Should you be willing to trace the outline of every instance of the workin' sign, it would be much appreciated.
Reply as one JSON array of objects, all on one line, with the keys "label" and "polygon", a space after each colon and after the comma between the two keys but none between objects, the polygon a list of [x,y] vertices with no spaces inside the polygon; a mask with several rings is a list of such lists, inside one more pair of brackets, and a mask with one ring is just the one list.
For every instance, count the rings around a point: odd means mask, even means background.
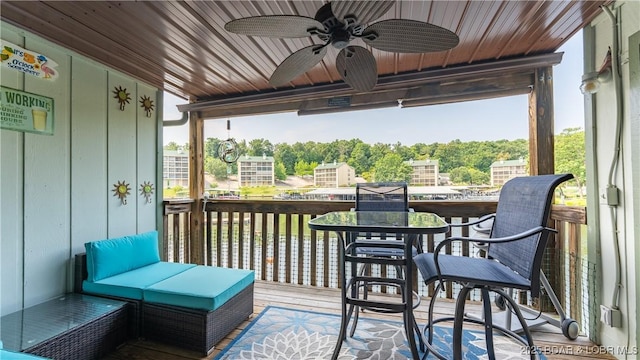
[{"label": "workin' sign", "polygon": [[5,87],[0,87],[0,128],[5,129],[51,135],[53,134],[53,126],[54,102],[52,98]]}]

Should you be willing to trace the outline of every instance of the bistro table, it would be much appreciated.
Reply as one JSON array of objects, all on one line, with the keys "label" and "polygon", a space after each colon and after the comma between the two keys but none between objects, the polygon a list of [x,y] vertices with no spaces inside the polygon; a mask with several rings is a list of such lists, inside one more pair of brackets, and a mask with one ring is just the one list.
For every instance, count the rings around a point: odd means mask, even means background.
[{"label": "bistro table", "polygon": [[[346,335],[346,331],[354,304],[366,308],[366,300],[357,299],[358,281],[362,281],[355,276],[357,263],[372,262],[372,260],[357,256],[358,246],[370,246],[370,242],[364,241],[360,243],[357,234],[367,233],[382,234],[395,234],[389,238],[388,245],[378,242],[378,246],[390,246],[403,249],[405,255],[397,259],[390,259],[383,263],[403,266],[404,279],[395,279],[387,278],[378,280],[387,281],[389,285],[400,285],[404,303],[389,307],[390,312],[402,312],[403,316],[405,332],[413,359],[419,359],[415,338],[415,320],[413,314],[413,262],[412,258],[414,250],[412,245],[417,237],[422,234],[446,233],[449,229],[449,225],[436,214],[423,212],[373,211],[343,211],[327,213],[309,221],[310,230],[334,231],[342,245],[339,249],[339,256],[342,304],[342,321],[337,344],[333,353],[332,359],[336,359]],[[347,283],[346,268],[351,265],[351,280]],[[400,235],[403,241],[395,240]],[[348,297],[347,288],[350,288],[351,292]],[[382,305],[374,302],[374,306]]]}]

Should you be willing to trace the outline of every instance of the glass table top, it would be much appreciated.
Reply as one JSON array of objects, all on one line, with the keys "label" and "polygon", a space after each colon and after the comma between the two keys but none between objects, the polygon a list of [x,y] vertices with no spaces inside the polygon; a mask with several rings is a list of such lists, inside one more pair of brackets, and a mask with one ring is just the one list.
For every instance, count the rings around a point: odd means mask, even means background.
[{"label": "glass table top", "polygon": [[441,218],[437,214],[424,212],[373,211],[344,211],[342,212],[331,212],[313,219],[309,221],[309,228],[316,230],[357,231],[372,231],[406,233],[440,233],[448,231],[449,227],[447,223]]},{"label": "glass table top", "polygon": [[0,338],[5,349],[19,352],[33,347],[43,342],[68,331],[78,326],[86,324],[126,305],[126,302],[74,293],[69,293],[46,302],[0,317]]}]

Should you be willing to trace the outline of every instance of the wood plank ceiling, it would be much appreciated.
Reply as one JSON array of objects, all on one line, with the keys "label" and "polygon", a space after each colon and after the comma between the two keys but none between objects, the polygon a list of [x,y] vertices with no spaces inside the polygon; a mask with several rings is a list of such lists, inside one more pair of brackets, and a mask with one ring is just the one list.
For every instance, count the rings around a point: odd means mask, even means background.
[{"label": "wood plank ceiling", "polygon": [[381,19],[410,19],[429,22],[455,32],[460,38],[459,45],[448,51],[420,54],[396,54],[369,48],[376,58],[379,79],[376,88],[368,94],[356,94],[342,82],[335,68],[336,50],[330,47],[328,53],[320,63],[285,86],[276,89],[267,82],[277,65],[298,49],[319,42],[314,38],[278,39],[237,35],[226,31],[223,24],[234,19],[256,15],[292,14],[310,17],[327,1],[313,0],[266,1],[47,1],[39,2],[2,0],[0,11],[2,19],[164,90],[188,99],[193,103],[182,110],[224,109],[228,103],[226,112],[211,111],[210,116],[237,114],[238,103],[255,104],[255,109],[245,105],[244,112],[269,111],[264,105],[286,100],[291,108],[303,109],[314,108],[313,101],[327,96],[354,95],[352,104],[387,104],[391,101],[418,99],[427,104],[432,96],[442,96],[441,100],[430,101],[434,103],[526,92],[531,85],[533,68],[556,65],[562,56],[553,54],[560,46],[601,12],[600,6],[611,1],[397,1]]}]

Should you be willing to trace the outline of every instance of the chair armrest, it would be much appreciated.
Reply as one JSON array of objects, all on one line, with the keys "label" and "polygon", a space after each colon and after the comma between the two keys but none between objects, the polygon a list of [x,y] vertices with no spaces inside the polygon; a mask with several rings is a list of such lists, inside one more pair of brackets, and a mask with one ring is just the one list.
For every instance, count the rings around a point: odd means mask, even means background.
[{"label": "chair armrest", "polygon": [[483,216],[476,220],[464,223],[458,224],[449,224],[451,228],[452,227],[465,227],[474,225],[482,223],[495,217],[495,213],[491,214],[488,214]]},{"label": "chair armrest", "polygon": [[538,226],[528,230],[511,236],[499,238],[482,238],[460,237],[450,237],[445,239],[439,243],[436,247],[434,251],[434,257],[437,259],[438,254],[444,246],[456,241],[467,242],[484,243],[488,244],[495,243],[501,243],[517,241],[542,232],[550,232],[557,233],[557,230],[546,227]]},{"label": "chair armrest", "polygon": [[483,239],[464,237],[451,237],[444,240],[438,244],[434,251],[434,261],[438,277],[441,278],[441,272],[438,257],[443,247],[455,241],[468,242],[476,242],[488,244],[493,243],[503,243],[517,241],[542,232],[550,232],[557,233],[557,230],[551,228],[540,226],[531,229],[511,236],[499,238],[481,238]]}]

